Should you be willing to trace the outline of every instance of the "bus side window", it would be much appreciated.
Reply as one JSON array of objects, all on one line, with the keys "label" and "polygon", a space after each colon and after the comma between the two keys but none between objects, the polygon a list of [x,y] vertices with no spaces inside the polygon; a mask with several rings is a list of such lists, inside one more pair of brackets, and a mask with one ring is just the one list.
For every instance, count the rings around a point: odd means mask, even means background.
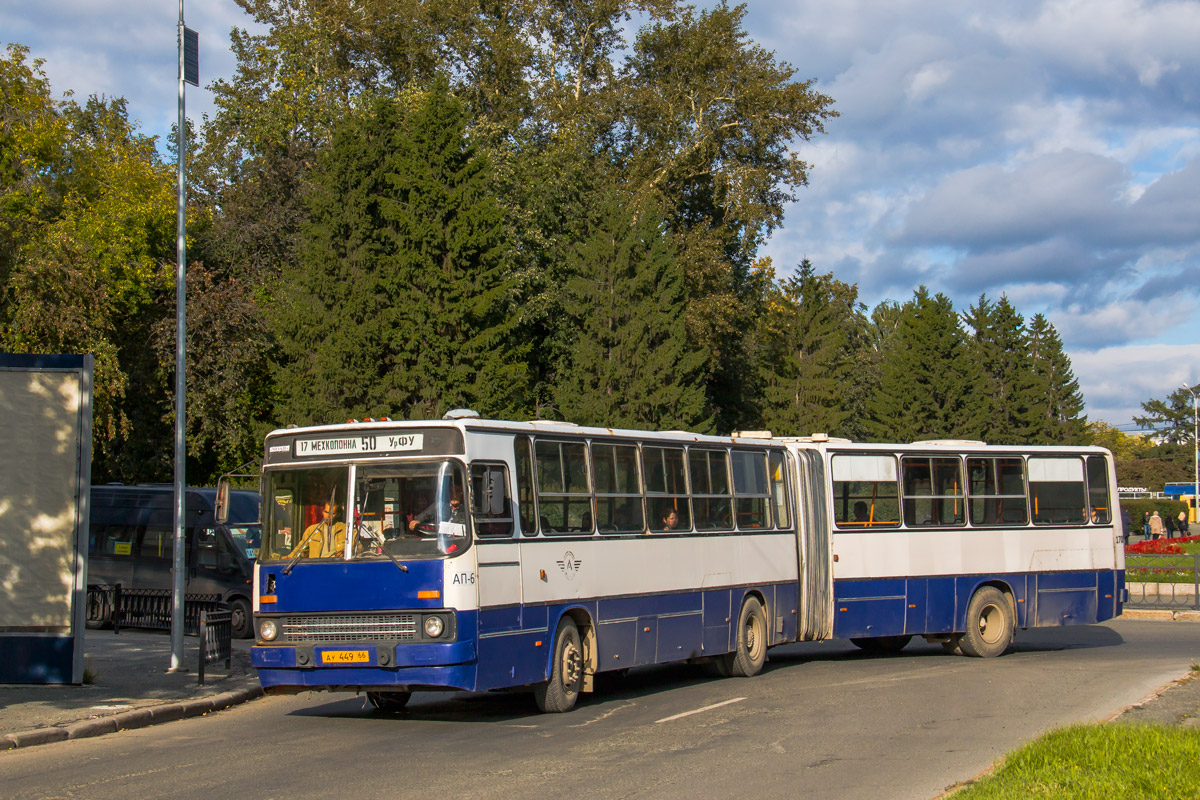
[{"label": "bus side window", "polygon": [[1077,457],[1029,457],[1028,462],[1028,477],[1034,524],[1050,525],[1059,524],[1083,524],[1086,520],[1084,509],[1086,503],[1084,473],[1082,461]]},{"label": "bus side window", "polygon": [[760,529],[770,527],[769,503],[770,493],[768,485],[765,453],[761,451],[744,451],[734,450],[730,455],[736,501],[736,520],[738,529]]},{"label": "bus side window", "polygon": [[537,536],[538,528],[535,522],[536,508],[532,466],[532,456],[529,438],[520,437],[515,440],[515,458],[518,498],[517,504],[522,536]]},{"label": "bus side window", "polygon": [[1094,524],[1109,524],[1112,520],[1111,502],[1109,497],[1108,474],[1106,459],[1102,456],[1087,456],[1088,496],[1091,520]]},{"label": "bus side window", "polygon": [[476,530],[481,538],[498,538],[512,536],[513,520],[511,514],[511,503],[508,491],[508,470],[503,464],[482,464],[478,463],[471,466],[471,492],[472,511]]},{"label": "bus side window", "polygon": [[899,527],[900,521],[898,474],[895,457],[891,455],[857,454],[835,454],[832,458],[832,470],[835,518],[838,528],[858,530],[876,527]]},{"label": "bus side window", "polygon": [[906,526],[931,526],[960,525],[965,522],[965,499],[960,460],[956,457],[905,456],[902,460],[904,522]]},{"label": "bus side window", "polygon": [[775,514],[775,523],[777,527],[784,528],[790,527],[790,519],[787,495],[787,478],[783,453],[772,451],[769,455],[769,469],[771,493]]},{"label": "bus side window", "polygon": [[585,443],[580,441],[559,441],[537,439],[534,446],[538,506],[543,522],[543,533],[561,534],[575,532],[593,533],[592,500]]}]

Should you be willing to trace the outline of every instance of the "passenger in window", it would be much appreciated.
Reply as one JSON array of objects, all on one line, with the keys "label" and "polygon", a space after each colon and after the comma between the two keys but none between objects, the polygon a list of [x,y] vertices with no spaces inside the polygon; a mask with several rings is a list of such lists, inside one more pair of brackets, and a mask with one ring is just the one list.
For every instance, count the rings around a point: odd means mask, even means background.
[{"label": "passenger in window", "polygon": [[869,525],[870,519],[868,505],[863,501],[858,501],[853,505],[854,522],[864,526]]},{"label": "passenger in window", "polygon": [[663,530],[676,530],[679,526],[679,515],[676,509],[670,508],[662,518],[662,526]]},{"label": "passenger in window", "polygon": [[342,554],[345,542],[345,523],[339,519],[341,508],[338,504],[326,502],[322,509],[323,519],[307,528],[299,543],[286,557],[290,558],[301,552],[307,558],[319,558],[335,557]]}]

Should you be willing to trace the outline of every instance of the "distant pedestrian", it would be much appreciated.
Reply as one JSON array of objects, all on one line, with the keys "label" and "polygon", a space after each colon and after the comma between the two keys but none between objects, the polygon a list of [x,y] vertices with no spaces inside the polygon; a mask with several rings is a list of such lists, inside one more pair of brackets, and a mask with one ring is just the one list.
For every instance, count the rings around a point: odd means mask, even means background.
[{"label": "distant pedestrian", "polygon": [[1128,510],[1121,508],[1122,532],[1122,536],[1125,541],[1129,541],[1132,534],[1132,517]]},{"label": "distant pedestrian", "polygon": [[1165,516],[1164,521],[1165,535],[1167,539],[1174,538],[1175,530],[1175,518],[1169,514]]},{"label": "distant pedestrian", "polygon": [[1149,540],[1151,537],[1150,520],[1151,516],[1149,511],[1144,512],[1143,521],[1142,532],[1145,539]]},{"label": "distant pedestrian", "polygon": [[1187,513],[1183,511],[1181,511],[1178,516],[1177,526],[1180,533],[1181,537],[1189,536],[1189,523]]},{"label": "distant pedestrian", "polygon": [[1164,535],[1165,530],[1162,518],[1156,509],[1150,517],[1150,538],[1155,539],[1161,539]]}]

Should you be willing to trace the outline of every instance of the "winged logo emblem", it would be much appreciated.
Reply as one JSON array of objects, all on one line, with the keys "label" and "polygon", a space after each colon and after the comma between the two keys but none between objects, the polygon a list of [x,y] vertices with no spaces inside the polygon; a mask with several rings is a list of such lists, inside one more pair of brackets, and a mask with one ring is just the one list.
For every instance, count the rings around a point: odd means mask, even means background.
[{"label": "winged logo emblem", "polygon": [[572,551],[567,551],[562,559],[556,562],[558,566],[568,580],[573,580],[582,562],[581,559],[576,558]]}]

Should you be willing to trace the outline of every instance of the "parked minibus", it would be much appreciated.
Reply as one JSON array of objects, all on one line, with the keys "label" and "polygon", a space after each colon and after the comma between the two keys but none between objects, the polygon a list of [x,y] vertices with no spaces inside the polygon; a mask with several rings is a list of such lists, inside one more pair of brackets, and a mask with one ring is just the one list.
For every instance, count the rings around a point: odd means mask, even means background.
[{"label": "parked minibus", "polygon": [[[172,485],[93,485],[91,499],[87,585],[121,585],[123,589],[172,589],[174,499]],[[253,632],[250,601],[254,560],[258,554],[261,533],[258,492],[231,491],[229,519],[226,524],[217,524],[214,514],[216,489],[188,488],[186,498],[186,593],[219,595],[232,611],[233,636],[247,639]]]}]

